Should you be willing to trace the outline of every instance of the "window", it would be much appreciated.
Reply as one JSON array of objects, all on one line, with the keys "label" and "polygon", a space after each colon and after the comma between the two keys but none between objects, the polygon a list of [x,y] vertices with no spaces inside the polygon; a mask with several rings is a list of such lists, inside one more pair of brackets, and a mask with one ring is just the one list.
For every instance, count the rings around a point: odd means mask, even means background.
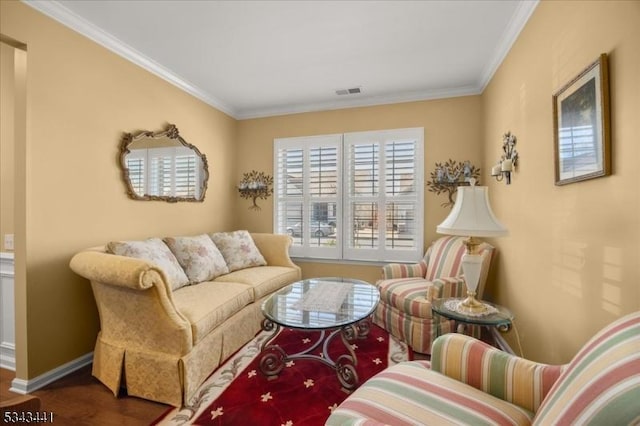
[{"label": "window", "polygon": [[423,254],[423,128],[390,130],[280,139],[274,141],[275,169],[274,229],[279,233],[287,233],[293,237],[292,256],[314,258],[371,261],[411,261],[419,259]]},{"label": "window", "polygon": [[130,183],[135,193],[140,194],[145,194],[145,166],[146,156],[141,150],[137,150],[131,153],[126,159],[126,166],[128,170]]},{"label": "window", "polygon": [[[135,149],[126,157],[126,165],[129,171],[129,177],[133,190],[139,194],[152,194],[160,196],[189,197],[199,198],[198,172],[200,168],[198,163],[199,159],[191,149],[186,147],[167,147],[163,148]],[[151,166],[145,169],[145,163]]]}]

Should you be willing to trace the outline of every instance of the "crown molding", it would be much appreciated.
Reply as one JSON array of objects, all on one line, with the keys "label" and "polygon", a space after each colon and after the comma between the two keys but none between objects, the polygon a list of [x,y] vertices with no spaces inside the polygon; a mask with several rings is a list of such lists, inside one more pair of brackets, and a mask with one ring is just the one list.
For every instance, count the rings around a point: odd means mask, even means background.
[{"label": "crown molding", "polygon": [[463,86],[455,88],[406,92],[400,94],[396,94],[379,96],[361,97],[361,95],[356,95],[351,99],[341,99],[333,101],[303,104],[270,107],[259,109],[251,109],[239,110],[236,118],[240,120],[303,113],[324,111],[391,104],[413,102],[466,96],[477,95],[481,93],[481,88],[477,86]]},{"label": "crown molding", "polygon": [[489,83],[497,70],[502,63],[524,27],[539,3],[539,0],[526,0],[519,2],[516,10],[515,10],[509,25],[505,29],[500,43],[496,48],[490,62],[487,64],[479,82],[480,92],[483,92],[486,87]]},{"label": "crown molding", "polygon": [[222,102],[148,57],[139,52],[117,38],[90,23],[71,11],[55,0],[22,0],[24,3],[86,37],[157,76],[206,103],[237,119],[236,110]]}]

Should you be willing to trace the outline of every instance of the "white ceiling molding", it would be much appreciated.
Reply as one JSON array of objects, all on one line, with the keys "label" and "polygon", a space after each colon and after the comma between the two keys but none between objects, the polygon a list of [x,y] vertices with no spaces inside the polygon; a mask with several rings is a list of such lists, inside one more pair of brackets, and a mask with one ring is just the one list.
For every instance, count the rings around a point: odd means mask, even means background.
[{"label": "white ceiling molding", "polygon": [[301,113],[334,110],[382,105],[449,98],[476,95],[481,94],[480,87],[472,86],[474,87],[466,86],[465,87],[437,90],[408,92],[400,94],[360,98],[355,97],[347,99],[342,97],[333,102],[325,102],[309,104],[289,105],[281,107],[273,107],[261,109],[249,109],[240,111],[236,118],[240,120]]},{"label": "white ceiling molding", "polygon": [[513,17],[510,21],[510,25],[506,28],[500,43],[495,50],[491,60],[488,64],[483,73],[479,85],[479,92],[482,93],[505,58],[518,37],[523,28],[540,1],[534,0],[532,1],[524,1],[519,3]]},{"label": "white ceiling molding", "polygon": [[82,18],[54,0],[21,0],[26,4],[66,26],[124,58],[137,65],[206,103],[235,118],[238,112],[197,87],[131,47]]}]

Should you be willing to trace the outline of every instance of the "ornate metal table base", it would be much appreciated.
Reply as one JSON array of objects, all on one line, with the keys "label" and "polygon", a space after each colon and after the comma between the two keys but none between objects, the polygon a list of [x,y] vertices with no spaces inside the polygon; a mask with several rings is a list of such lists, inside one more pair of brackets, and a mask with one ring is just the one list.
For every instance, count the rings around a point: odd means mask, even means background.
[{"label": "ornate metal table base", "polygon": [[[495,326],[487,325],[480,325],[480,327],[485,327],[489,332],[494,340],[497,347],[503,351],[513,355],[517,355],[516,354],[504,338],[502,334],[506,333],[512,329],[511,324],[500,324]],[[466,324],[456,321],[457,327],[457,331],[460,333],[465,334],[468,324]]]},{"label": "ornate metal table base", "polygon": [[[368,317],[354,324],[347,325],[335,330],[307,330],[311,331],[319,331],[320,335],[315,343],[305,350],[294,354],[288,354],[278,345],[270,344],[282,326],[268,319],[264,319],[262,323],[262,330],[274,332],[263,342],[259,364],[261,372],[270,380],[275,379],[283,369],[288,360],[306,359],[319,361],[335,370],[339,381],[344,391],[349,393],[357,387],[359,381],[356,369],[357,363],[357,357],[352,347],[352,343],[367,336],[370,330],[370,321]],[[338,333],[348,353],[339,356],[333,361],[328,352],[329,344]],[[311,354],[322,345],[322,355]]]}]

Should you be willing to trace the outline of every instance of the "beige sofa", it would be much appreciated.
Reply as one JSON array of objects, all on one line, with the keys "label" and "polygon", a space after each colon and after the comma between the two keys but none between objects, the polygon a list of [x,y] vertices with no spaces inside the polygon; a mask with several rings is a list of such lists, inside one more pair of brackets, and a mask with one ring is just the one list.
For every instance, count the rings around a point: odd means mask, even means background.
[{"label": "beige sofa", "polygon": [[267,265],[236,270],[208,281],[186,286],[173,290],[166,273],[154,263],[141,259],[110,254],[105,247],[84,250],[73,257],[69,265],[73,271],[90,280],[99,312],[101,329],[98,335],[94,353],[93,374],[117,396],[120,388],[126,386],[127,394],[177,406],[186,405],[199,386],[213,370],[232,354],[255,336],[263,318],[260,308],[262,301],[275,291],[301,278],[301,270],[291,260],[288,253],[291,240],[287,235],[265,234],[250,234]]}]

